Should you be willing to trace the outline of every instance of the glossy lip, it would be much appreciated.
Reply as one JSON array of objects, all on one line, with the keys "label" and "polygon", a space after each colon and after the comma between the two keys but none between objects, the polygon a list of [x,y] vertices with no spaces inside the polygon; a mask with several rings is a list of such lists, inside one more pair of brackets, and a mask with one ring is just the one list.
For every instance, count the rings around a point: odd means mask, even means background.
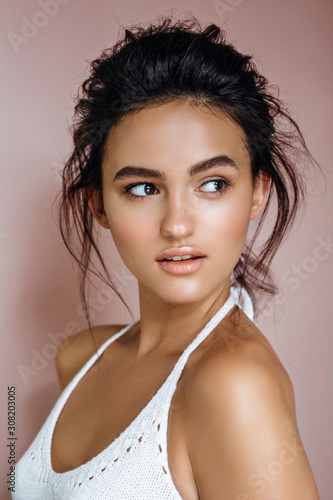
[{"label": "glossy lip", "polygon": [[177,275],[184,275],[193,273],[199,269],[202,265],[206,259],[205,257],[199,257],[194,260],[176,261],[168,261],[164,260],[156,262],[161,266],[163,270],[167,271],[169,273]]},{"label": "glossy lip", "polygon": [[[164,251],[158,256],[156,260],[163,270],[169,273],[177,275],[182,275],[194,273],[196,271],[200,268],[206,259],[206,255],[199,250],[191,247],[174,247]],[[163,259],[169,258],[177,256],[184,256],[186,255],[190,255],[197,258],[180,261],[168,261]]]},{"label": "glossy lip", "polygon": [[[199,250],[191,247],[173,247],[162,252],[156,259],[158,262],[163,261],[163,259],[170,258],[177,256],[181,256],[190,255],[194,257],[205,257],[205,254]],[[187,261],[182,261],[185,262]]]}]

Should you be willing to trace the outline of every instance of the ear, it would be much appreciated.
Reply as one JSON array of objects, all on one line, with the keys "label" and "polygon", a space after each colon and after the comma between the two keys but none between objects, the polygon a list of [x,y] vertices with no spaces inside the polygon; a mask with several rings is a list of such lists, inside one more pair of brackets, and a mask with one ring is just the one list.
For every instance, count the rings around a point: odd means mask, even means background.
[{"label": "ear", "polygon": [[250,220],[252,220],[258,216],[263,209],[266,203],[270,189],[271,185],[271,178],[264,173],[260,172],[255,182],[253,196],[252,205],[250,215]]},{"label": "ear", "polygon": [[96,221],[104,228],[108,229],[110,228],[104,208],[103,199],[101,190],[97,189],[90,189],[84,188],[84,197],[87,199],[89,207],[91,210]]}]

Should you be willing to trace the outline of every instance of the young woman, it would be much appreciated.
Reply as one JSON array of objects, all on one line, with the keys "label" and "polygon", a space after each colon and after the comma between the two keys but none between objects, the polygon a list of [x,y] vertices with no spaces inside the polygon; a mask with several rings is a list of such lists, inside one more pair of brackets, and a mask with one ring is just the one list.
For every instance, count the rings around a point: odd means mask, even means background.
[{"label": "young woman", "polygon": [[[82,272],[81,293],[88,312],[85,285],[88,271],[101,275],[90,254],[93,249],[101,264],[104,279],[121,298],[104,261],[93,230],[96,224],[110,231],[123,261],[139,282],[140,320],[129,325],[92,326],[69,339],[59,350],[56,364],[63,392],[34,442],[18,464],[15,500],[81,499],[144,500],[178,499],[191,500],[318,500],[316,485],[298,431],[292,382],[268,341],[253,322],[259,299],[275,290],[268,271],[269,264],[294,219],[304,190],[299,169],[311,158],[298,127],[278,99],[269,92],[266,79],[258,73],[250,57],[241,54],[225,40],[224,34],[215,24],[204,28],[194,19],[175,22],[167,17],[155,25],[131,28],[115,46],[93,62],[91,75],[84,83],[76,107],[73,151],[64,168],[62,201],[60,207],[62,235],[69,250],[77,258]],[[255,247],[262,224],[273,203],[274,218],[268,236],[258,251]]]}]

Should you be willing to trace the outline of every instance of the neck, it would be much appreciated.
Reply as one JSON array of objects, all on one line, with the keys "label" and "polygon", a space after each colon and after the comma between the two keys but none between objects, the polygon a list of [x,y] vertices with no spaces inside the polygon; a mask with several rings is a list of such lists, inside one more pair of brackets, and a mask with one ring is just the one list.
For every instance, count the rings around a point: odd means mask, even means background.
[{"label": "neck", "polygon": [[148,291],[144,290],[139,286],[140,308],[140,320],[137,326],[139,331],[137,357],[143,356],[153,352],[162,354],[166,354],[184,350],[228,299],[230,292],[230,282],[228,281],[212,294],[199,302],[187,303],[167,303],[159,298],[151,295]]}]

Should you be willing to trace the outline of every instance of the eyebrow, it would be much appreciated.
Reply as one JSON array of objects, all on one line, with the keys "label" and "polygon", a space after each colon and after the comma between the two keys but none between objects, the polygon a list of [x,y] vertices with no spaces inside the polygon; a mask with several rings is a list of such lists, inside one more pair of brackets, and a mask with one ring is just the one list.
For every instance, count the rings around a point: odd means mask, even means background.
[{"label": "eyebrow", "polygon": [[[193,176],[199,173],[218,166],[226,166],[232,169],[237,172],[240,172],[237,163],[233,159],[226,155],[218,155],[205,160],[203,160],[191,166],[188,170],[189,176]],[[130,176],[136,176],[146,178],[152,178],[165,180],[166,176],[164,172],[159,170],[135,166],[126,166],[117,171],[112,181],[118,180]]]}]

